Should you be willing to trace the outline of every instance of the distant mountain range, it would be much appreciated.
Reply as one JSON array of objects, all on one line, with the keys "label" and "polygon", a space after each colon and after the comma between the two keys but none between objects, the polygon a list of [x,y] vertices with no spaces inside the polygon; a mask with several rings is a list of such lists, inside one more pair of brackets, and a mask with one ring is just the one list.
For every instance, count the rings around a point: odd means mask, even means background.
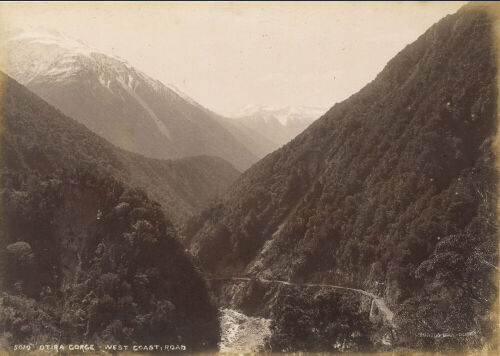
[{"label": "distant mountain range", "polygon": [[324,114],[327,110],[322,108],[301,106],[293,107],[275,107],[259,105],[249,105],[233,115],[238,123],[246,128],[258,133],[274,144],[275,149],[280,147],[290,141],[296,136],[303,131],[314,121]]},{"label": "distant mountain range", "polygon": [[58,32],[39,29],[9,31],[6,34],[3,48],[8,60],[4,69],[8,74],[69,116],[74,118],[95,132],[121,148],[153,158],[167,159],[201,155],[218,156],[230,162],[242,171],[257,160],[258,156],[242,143],[217,120],[215,115],[175,89],[169,87],[151,78],[121,59],[103,54],[78,41]]},{"label": "distant mountain range", "polygon": [[263,121],[276,120],[284,126],[289,126],[300,123],[309,124],[324,114],[328,110],[326,109],[317,107],[301,106],[287,106],[281,107],[265,105],[248,105],[232,115],[231,116],[239,119],[249,117],[260,117]]},{"label": "distant mountain range", "polygon": [[262,106],[248,106],[236,114],[236,120],[226,118],[205,108],[173,85],[166,85],[148,76],[118,57],[106,55],[80,41],[60,32],[41,28],[28,28],[6,31],[1,45],[7,57],[5,72],[69,116],[84,124],[90,129],[121,148],[153,158],[179,158],[200,155],[218,156],[230,162],[240,170],[244,170],[261,158],[292,139],[325,111],[317,108],[301,107],[274,108]]}]

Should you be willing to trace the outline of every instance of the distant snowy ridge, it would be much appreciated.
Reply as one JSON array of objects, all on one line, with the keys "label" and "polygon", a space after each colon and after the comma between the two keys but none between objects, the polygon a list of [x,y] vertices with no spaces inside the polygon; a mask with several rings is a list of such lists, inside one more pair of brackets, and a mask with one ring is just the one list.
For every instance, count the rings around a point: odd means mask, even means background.
[{"label": "distant snowy ridge", "polygon": [[293,121],[311,122],[318,118],[328,110],[326,109],[318,107],[304,106],[285,106],[281,107],[277,106],[261,105],[247,105],[239,111],[234,113],[232,116],[236,118],[244,118],[254,116],[266,120],[274,118],[278,120],[281,124],[285,126]]}]

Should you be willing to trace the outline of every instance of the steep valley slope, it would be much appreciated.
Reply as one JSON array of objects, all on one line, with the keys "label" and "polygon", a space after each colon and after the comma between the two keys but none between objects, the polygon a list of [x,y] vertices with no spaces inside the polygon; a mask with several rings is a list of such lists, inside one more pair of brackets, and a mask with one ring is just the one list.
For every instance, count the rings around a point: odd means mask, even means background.
[{"label": "steep valley slope", "polygon": [[[134,173],[127,173],[124,158],[133,160],[134,156],[118,150],[78,123],[64,115],[12,79],[2,74],[2,178],[0,272],[2,295],[0,299],[0,345],[10,351],[13,344],[114,344],[131,345],[138,344],[185,345],[190,351],[215,349],[220,338],[217,311],[210,298],[205,281],[180,244],[173,226],[164,216],[159,204],[150,200],[144,192],[125,179],[134,180]],[[168,173],[177,163],[146,162],[144,168],[160,174],[154,167],[156,163]],[[176,174],[189,174],[190,167]],[[180,168],[190,162],[180,162]]]},{"label": "steep valley slope", "polygon": [[[181,224],[216,196],[221,195],[240,174],[231,164],[218,157],[200,156],[174,160],[153,159],[119,149],[88,130],[82,125],[67,117],[38,98],[31,100],[40,106],[35,110],[32,105],[26,109],[22,102],[18,102],[6,95],[5,100],[9,105],[9,116],[4,123],[6,130],[3,144],[4,164],[22,169],[24,161],[28,161],[45,174],[64,168],[68,170],[86,166],[104,171],[125,183],[145,189],[151,198],[159,202],[168,218],[177,225]],[[6,80],[6,91],[14,91],[19,85],[14,84],[12,80]]]},{"label": "steep valley slope", "polygon": [[[497,293],[493,279],[498,257],[496,212],[497,200],[497,176],[493,144],[497,129],[497,71],[491,18],[484,9],[466,8],[441,20],[391,60],[377,77],[357,94],[336,105],[291,142],[258,162],[241,176],[224,198],[191,221],[184,234],[191,251],[211,278],[222,307],[238,309],[247,314],[273,319],[271,346],[274,351],[312,351],[367,350],[399,346],[433,349],[481,347],[494,335],[494,321],[490,312]],[[359,290],[379,297],[394,316],[389,322],[370,296]],[[352,288],[347,290],[303,284],[319,284]]]}]

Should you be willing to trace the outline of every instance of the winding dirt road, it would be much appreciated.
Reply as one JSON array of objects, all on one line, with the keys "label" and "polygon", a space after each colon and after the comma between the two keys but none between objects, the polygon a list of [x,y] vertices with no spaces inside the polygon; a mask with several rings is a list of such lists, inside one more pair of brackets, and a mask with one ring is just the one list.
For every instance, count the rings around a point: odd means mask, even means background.
[{"label": "winding dirt road", "polygon": [[346,290],[356,292],[372,298],[379,310],[392,327],[394,327],[393,318],[394,314],[387,306],[384,300],[380,297],[372,293],[359,289],[351,288],[342,286],[325,284],[303,283],[295,283],[279,280],[272,280],[261,278],[233,277],[211,277],[207,280],[223,280],[244,281],[248,282],[254,280],[265,283],[273,283],[285,285],[290,286],[307,287],[330,288],[335,289]]}]

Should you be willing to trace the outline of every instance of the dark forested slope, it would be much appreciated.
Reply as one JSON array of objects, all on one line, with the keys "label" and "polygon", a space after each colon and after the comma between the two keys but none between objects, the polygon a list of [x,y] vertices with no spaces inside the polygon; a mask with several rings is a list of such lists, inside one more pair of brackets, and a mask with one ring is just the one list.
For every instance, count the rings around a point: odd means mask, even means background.
[{"label": "dark forested slope", "polygon": [[[120,178],[136,176],[128,170],[126,159],[134,159],[90,132],[80,124],[64,116],[51,106],[8,77],[2,74],[2,179],[0,271],[2,293],[0,319],[1,346],[16,344],[103,343],[131,345],[135,343],[160,344],[184,344],[190,349],[215,347],[219,338],[217,312],[210,300],[204,280],[192,264],[178,241],[173,227],[164,217],[159,204],[149,200],[145,193],[121,182]],[[172,175],[171,170],[180,167],[179,176],[193,172],[189,161],[164,163],[165,175]],[[144,173],[162,174],[161,170],[151,168],[160,162],[149,161],[144,167]],[[200,158],[202,169],[213,160]]]},{"label": "dark forested slope", "polygon": [[[347,100],[336,105],[290,143],[263,159],[242,175],[225,198],[195,219],[186,233],[191,249],[206,270],[216,275],[231,276],[245,275],[263,278],[348,286],[379,295],[394,313],[395,333],[386,335],[385,343],[427,347],[443,345],[480,344],[491,332],[490,310],[496,292],[492,277],[497,258],[497,233],[496,216],[497,176],[492,145],[497,130],[496,113],[496,60],[493,44],[491,20],[485,11],[462,10],[443,19],[391,60],[373,82]],[[269,315],[275,319],[273,346],[277,349],[335,349],[369,344],[370,330],[368,311],[357,304],[359,297],[313,289],[298,289],[231,282],[222,287],[221,300],[252,313]]]},{"label": "dark forested slope", "polygon": [[140,155],[121,150],[91,132],[82,125],[64,115],[32,94],[19,95],[9,94],[15,92],[27,92],[11,79],[5,83],[5,136],[3,144],[4,159],[10,168],[23,169],[27,166],[44,174],[60,169],[89,168],[103,170],[130,185],[144,188],[150,197],[160,202],[168,217],[175,223],[183,221],[209,201],[222,193],[240,174],[231,164],[217,157],[201,156],[175,160],[159,160],[146,158]]}]

